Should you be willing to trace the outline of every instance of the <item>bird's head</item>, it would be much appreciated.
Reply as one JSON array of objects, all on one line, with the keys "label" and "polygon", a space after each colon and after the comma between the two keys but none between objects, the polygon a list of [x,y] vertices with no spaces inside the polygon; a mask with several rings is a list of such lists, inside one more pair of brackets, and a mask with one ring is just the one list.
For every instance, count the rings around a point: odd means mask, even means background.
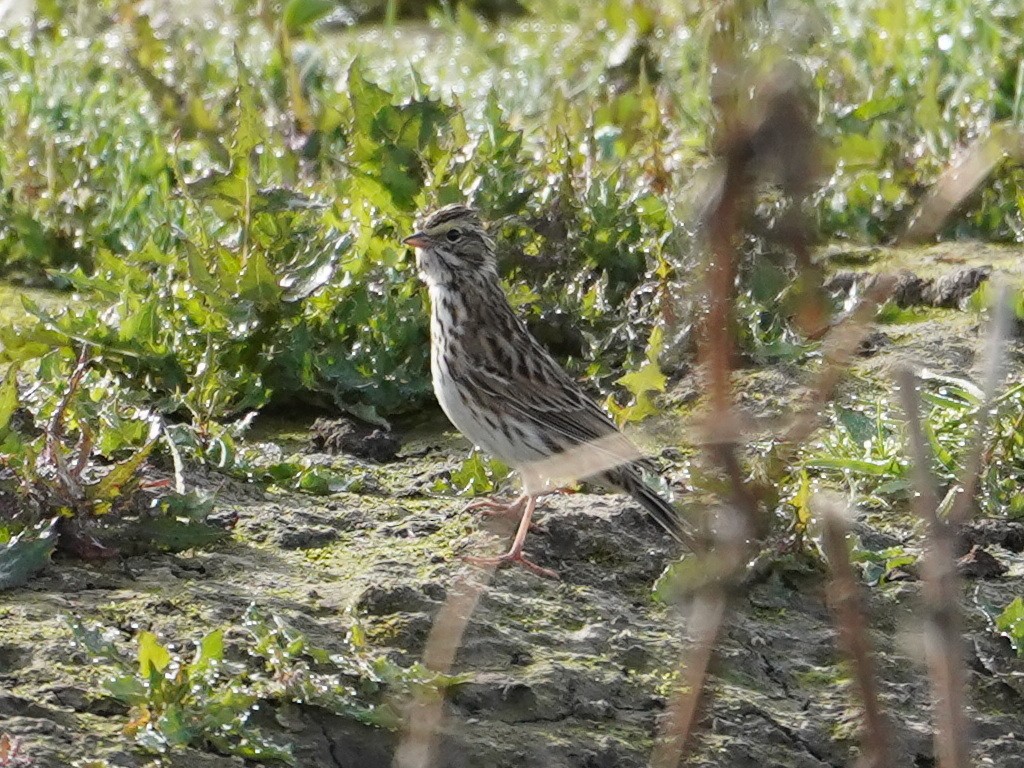
[{"label": "bird's head", "polygon": [[493,242],[486,232],[478,213],[473,209],[464,205],[456,204],[443,207],[427,217],[419,231],[404,239],[403,243],[417,249],[417,265],[421,275],[428,284],[447,284],[486,277],[496,277],[497,271]]}]

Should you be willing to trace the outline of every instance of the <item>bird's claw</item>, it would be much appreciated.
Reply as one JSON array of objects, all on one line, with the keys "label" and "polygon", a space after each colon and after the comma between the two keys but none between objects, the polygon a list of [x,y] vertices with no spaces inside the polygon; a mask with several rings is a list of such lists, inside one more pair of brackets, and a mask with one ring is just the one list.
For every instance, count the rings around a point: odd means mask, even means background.
[{"label": "bird's claw", "polygon": [[502,502],[490,499],[481,499],[468,503],[463,510],[465,512],[476,512],[485,517],[491,517],[498,516],[518,519],[522,511],[522,503],[515,501],[510,503]]},{"label": "bird's claw", "polygon": [[[503,518],[517,525],[521,519],[525,505],[525,500],[517,499],[511,502],[502,502],[491,499],[481,499],[469,503],[463,508],[463,512],[474,512],[485,518]],[[544,529],[538,525],[530,523],[529,531],[537,533],[543,533]]]},{"label": "bird's claw", "polygon": [[510,551],[504,555],[496,557],[486,557],[466,556],[464,560],[476,566],[499,568],[515,564],[519,564],[536,574],[545,578],[559,580],[559,576],[556,571],[542,567],[528,559],[520,552]]}]

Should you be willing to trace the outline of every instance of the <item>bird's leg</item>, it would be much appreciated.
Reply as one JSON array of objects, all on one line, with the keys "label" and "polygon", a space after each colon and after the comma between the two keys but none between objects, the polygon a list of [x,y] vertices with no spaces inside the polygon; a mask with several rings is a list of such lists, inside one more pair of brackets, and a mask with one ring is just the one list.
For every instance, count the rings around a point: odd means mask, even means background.
[{"label": "bird's leg", "polygon": [[[524,506],[530,497],[524,493],[509,503],[493,499],[482,499],[471,502],[464,507],[463,512],[478,512],[484,517],[500,517],[509,520],[514,523],[518,523],[522,517]],[[531,523],[530,530],[534,532],[543,532],[542,527]]]},{"label": "bird's leg", "polygon": [[492,558],[472,557],[466,557],[467,561],[478,565],[498,567],[519,563],[540,576],[557,579],[559,575],[555,571],[541,567],[526,558],[523,554],[524,543],[531,526],[531,521],[536,505],[536,497],[524,495],[521,499],[525,499],[525,507],[511,549],[504,555]]},{"label": "bird's leg", "polygon": [[528,497],[525,493],[510,502],[506,502],[494,499],[481,499],[471,502],[464,507],[463,512],[480,512],[483,517],[501,516],[510,518],[517,522],[521,517],[522,509]]}]

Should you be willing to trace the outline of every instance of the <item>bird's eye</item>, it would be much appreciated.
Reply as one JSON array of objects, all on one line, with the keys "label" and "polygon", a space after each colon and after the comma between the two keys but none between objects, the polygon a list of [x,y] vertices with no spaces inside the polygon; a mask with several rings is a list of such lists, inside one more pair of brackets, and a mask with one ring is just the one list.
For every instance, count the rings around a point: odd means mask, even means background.
[{"label": "bird's eye", "polygon": [[456,229],[451,229],[446,233],[446,237],[449,242],[455,242],[459,240],[461,236],[460,230]]}]

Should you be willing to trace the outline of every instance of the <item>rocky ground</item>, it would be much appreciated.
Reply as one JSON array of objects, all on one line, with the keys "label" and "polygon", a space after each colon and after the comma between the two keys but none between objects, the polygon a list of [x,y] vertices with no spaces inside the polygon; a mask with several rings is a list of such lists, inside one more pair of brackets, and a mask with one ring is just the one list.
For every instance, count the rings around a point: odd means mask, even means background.
[{"label": "rocky ground", "polygon": [[[25,764],[41,768],[80,765],[210,767],[242,764],[242,759],[188,748],[155,762],[126,736],[127,708],[101,693],[98,669],[70,642],[69,615],[113,627],[125,642],[143,628],[167,642],[183,643],[225,626],[229,645],[250,602],[286,620],[323,648],[337,650],[355,609],[372,643],[400,662],[419,658],[433,621],[457,577],[469,570],[461,555],[501,548],[512,530],[502,522],[480,523],[461,509],[465,501],[428,492],[435,478],[458,463],[469,447],[436,421],[409,433],[394,447],[382,435],[320,435],[307,451],[325,463],[338,461],[331,452],[371,441],[374,458],[344,460],[365,474],[364,491],[317,498],[198,475],[195,484],[219,488],[218,507],[237,516],[231,542],[204,550],[130,557],[97,564],[59,559],[25,589],[0,594],[0,731],[18,737]],[[467,677],[449,691],[441,766],[612,768],[647,765],[657,723],[676,681],[687,629],[677,611],[652,599],[651,585],[681,551],[624,497],[574,493],[550,498],[529,547],[539,564],[559,570],[560,581],[544,580],[518,569],[497,572],[472,617],[454,669]],[[718,653],[700,739],[688,764],[700,766],[850,766],[856,758],[858,711],[849,668],[839,654],[825,600],[823,571],[798,559],[781,558],[740,594]],[[976,543],[963,594],[977,764],[1024,767],[1024,663],[990,627],[982,606],[1003,606],[1024,592],[1024,529],[1000,519],[975,523],[963,551]],[[957,285],[936,287],[935,277],[975,285],[990,272],[948,277],[972,266],[1020,274],[1015,251],[945,247],[907,254],[833,253],[850,284],[896,261],[922,282],[906,292],[908,302],[933,308],[923,321],[880,327],[848,387],[883,386],[896,362],[910,362],[957,375],[973,375],[984,334],[976,316],[958,309]],[[922,660],[918,598],[922,587],[911,570],[905,579],[868,589],[883,701],[895,725],[901,765],[933,766],[928,678]],[[388,766],[399,736],[311,706],[261,710],[261,725],[294,747],[298,765],[319,768]],[[754,414],[776,415],[796,399],[809,374],[795,365],[744,371],[736,378],[739,401]],[[898,544],[916,552],[923,540],[913,520],[858,520],[864,546],[881,550]],[[674,415],[647,429],[649,441],[663,446],[686,435]],[[278,443],[306,444],[307,433],[292,424],[291,432],[265,426]],[[698,382],[688,377],[668,399],[691,407]],[[1018,362],[1024,349],[1017,341],[1011,357]],[[668,445],[667,463],[680,454]]]}]

